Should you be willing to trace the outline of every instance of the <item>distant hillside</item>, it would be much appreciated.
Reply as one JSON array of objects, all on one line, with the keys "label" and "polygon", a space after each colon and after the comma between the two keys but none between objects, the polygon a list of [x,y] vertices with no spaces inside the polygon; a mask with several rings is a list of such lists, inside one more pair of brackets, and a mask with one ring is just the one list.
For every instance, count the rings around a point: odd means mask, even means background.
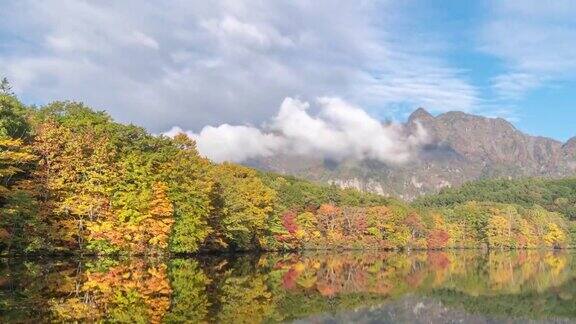
[{"label": "distant hillside", "polygon": [[486,180],[468,183],[459,188],[444,189],[438,194],[425,196],[421,197],[414,201],[414,205],[425,207],[449,207],[469,201],[490,202],[516,204],[526,207],[530,207],[536,205],[542,206],[548,210],[561,213],[576,221],[576,178],[570,178],[568,179],[548,180],[540,179],[502,180],[504,179]]},{"label": "distant hillside", "polygon": [[418,124],[422,125],[430,136],[430,142],[419,151],[411,162],[400,165],[394,165],[372,160],[347,160],[339,162],[325,160],[320,157],[280,155],[249,161],[248,165],[261,169],[303,177],[311,180],[336,184],[343,187],[351,187],[380,194],[397,196],[410,200],[422,195],[437,192],[444,187],[457,187],[468,181],[481,179],[535,177],[558,178],[576,175],[576,137],[564,143],[548,138],[528,135],[516,129],[512,124],[501,118],[489,118],[458,112],[450,112],[435,116],[420,108],[413,113],[404,125],[406,134],[414,133]]},{"label": "distant hillside", "polygon": [[268,172],[259,172],[259,176],[263,183],[277,192],[278,198],[278,208],[282,211],[287,209],[298,208],[304,206],[313,207],[317,207],[323,204],[330,204],[350,206],[372,206],[396,204],[403,204],[403,202],[372,193],[366,192],[362,192],[352,188],[343,188],[333,185],[327,185],[319,184],[291,176],[283,176],[279,174]]}]

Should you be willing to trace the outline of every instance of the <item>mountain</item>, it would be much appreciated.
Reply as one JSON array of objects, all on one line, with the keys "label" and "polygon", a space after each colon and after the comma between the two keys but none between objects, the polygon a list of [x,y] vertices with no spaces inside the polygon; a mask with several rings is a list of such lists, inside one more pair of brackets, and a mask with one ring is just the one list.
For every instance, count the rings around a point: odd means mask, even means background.
[{"label": "mountain", "polygon": [[507,121],[500,118],[490,118],[459,112],[449,112],[436,116],[432,115],[422,107],[412,113],[403,127],[407,134],[415,133],[419,124],[425,129],[429,137],[428,143],[419,150],[409,162],[402,164],[389,164],[374,160],[355,160],[333,161],[313,156],[293,156],[284,154],[250,161],[246,164],[260,169],[298,176],[316,181],[332,183],[344,187],[352,187],[385,195],[391,195],[410,200],[423,194],[438,192],[441,188],[458,186],[468,181],[487,178],[515,178],[533,176],[551,178],[558,178],[576,174],[576,136],[565,143],[549,138],[529,135],[520,131]]}]

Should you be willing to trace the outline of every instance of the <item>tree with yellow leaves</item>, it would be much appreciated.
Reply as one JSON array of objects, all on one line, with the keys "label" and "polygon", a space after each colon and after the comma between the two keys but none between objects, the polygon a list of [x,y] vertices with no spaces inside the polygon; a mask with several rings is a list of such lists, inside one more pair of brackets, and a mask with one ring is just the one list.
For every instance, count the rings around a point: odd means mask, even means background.
[{"label": "tree with yellow leaves", "polygon": [[158,158],[161,162],[159,169],[159,175],[168,187],[166,191],[168,197],[173,204],[174,212],[174,219],[170,239],[170,251],[177,253],[192,253],[198,251],[208,238],[210,234],[214,233],[214,229],[210,224],[213,208],[213,204],[217,199],[215,191],[214,178],[211,173],[212,166],[208,160],[199,155],[194,141],[184,134],[178,134],[166,145],[162,145]]},{"label": "tree with yellow leaves", "polygon": [[37,250],[42,247],[45,226],[39,218],[36,209],[37,205],[34,195],[34,184],[30,179],[30,172],[37,158],[28,144],[30,136],[30,128],[24,117],[24,108],[12,94],[1,92],[0,97],[0,251],[5,250],[9,253],[20,250],[29,251]]},{"label": "tree with yellow leaves", "polygon": [[538,246],[538,238],[535,233],[534,227],[524,218],[521,218],[518,222],[518,233],[517,237],[518,237],[517,243],[518,241],[518,247],[526,248],[530,248]]},{"label": "tree with yellow leaves", "polygon": [[543,238],[544,243],[548,246],[556,248],[564,247],[566,242],[567,237],[565,232],[555,223],[549,222],[546,227],[547,227],[547,231]]},{"label": "tree with yellow leaves", "polygon": [[500,215],[494,215],[489,219],[486,234],[487,232],[488,243],[491,248],[510,248],[512,245],[511,237],[509,235],[508,230],[510,226],[509,220],[507,218]]},{"label": "tree with yellow leaves", "polygon": [[269,219],[272,215],[274,204],[276,200],[276,195],[275,191],[264,185],[253,169],[229,163],[225,163],[214,167],[214,176],[219,187],[220,205],[214,207],[218,224],[215,228],[221,228],[223,236],[228,244],[234,248],[241,249],[260,248],[260,238],[266,234]]},{"label": "tree with yellow leaves", "polygon": [[150,245],[161,249],[165,249],[168,247],[168,243],[171,227],[174,222],[173,216],[174,210],[172,202],[168,199],[167,192],[168,188],[166,184],[162,182],[155,182],[152,189],[153,194],[148,217],[143,221],[141,225],[146,236],[147,242]]},{"label": "tree with yellow leaves", "polygon": [[41,229],[44,227],[37,216],[36,203],[33,194],[32,185],[26,176],[25,171],[36,158],[30,151],[29,147],[20,140],[0,136],[0,252],[3,246],[9,254],[15,249],[35,250],[41,247],[42,239]]}]

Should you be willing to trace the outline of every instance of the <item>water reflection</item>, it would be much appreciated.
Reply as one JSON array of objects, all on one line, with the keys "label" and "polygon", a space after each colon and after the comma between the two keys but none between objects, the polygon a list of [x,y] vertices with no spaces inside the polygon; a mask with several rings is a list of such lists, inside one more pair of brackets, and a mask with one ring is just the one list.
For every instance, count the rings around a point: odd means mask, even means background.
[{"label": "water reflection", "polygon": [[400,253],[392,252],[368,253],[364,252],[244,255],[232,257],[204,257],[189,259],[129,259],[123,260],[101,259],[71,260],[2,260],[0,271],[0,322],[21,322],[35,319],[61,321],[164,322],[172,323],[189,322],[253,323],[257,322],[310,321],[318,322],[433,321],[443,322],[455,319],[478,322],[502,319],[576,320],[576,264],[573,252],[567,251],[520,251],[487,253],[469,250]]}]

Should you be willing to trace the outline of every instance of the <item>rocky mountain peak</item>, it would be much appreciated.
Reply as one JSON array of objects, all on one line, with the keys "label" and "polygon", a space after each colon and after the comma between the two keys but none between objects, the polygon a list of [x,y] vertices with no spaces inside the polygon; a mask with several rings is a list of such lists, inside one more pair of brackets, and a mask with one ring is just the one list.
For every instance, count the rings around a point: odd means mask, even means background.
[{"label": "rocky mountain peak", "polygon": [[481,116],[459,111],[449,111],[438,116],[436,119],[448,122],[466,123],[479,125],[485,125],[493,127],[498,127],[505,128],[511,130],[516,130],[513,124],[506,120],[502,118],[494,118]]},{"label": "rocky mountain peak", "polygon": [[429,113],[428,111],[421,107],[416,110],[409,116],[408,121],[410,123],[412,123],[416,121],[422,122],[434,119],[434,116]]},{"label": "rocky mountain peak", "polygon": [[572,147],[576,148],[576,136],[575,136],[571,138],[567,141],[566,142],[563,146],[566,147]]},{"label": "rocky mountain peak", "polygon": [[572,166],[574,167],[576,164],[576,136],[571,138],[562,146],[562,150],[564,151],[565,156],[569,159],[573,159]]}]

